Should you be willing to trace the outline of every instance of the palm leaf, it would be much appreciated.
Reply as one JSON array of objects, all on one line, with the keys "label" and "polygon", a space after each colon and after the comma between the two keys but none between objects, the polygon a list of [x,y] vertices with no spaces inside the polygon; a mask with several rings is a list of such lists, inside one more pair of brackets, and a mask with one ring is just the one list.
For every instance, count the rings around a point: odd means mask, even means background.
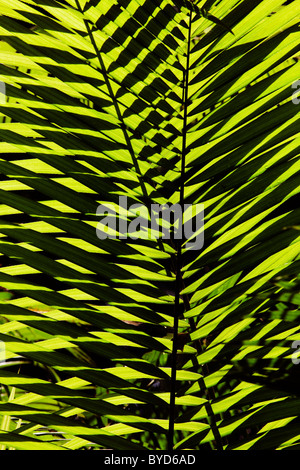
[{"label": "palm leaf", "polygon": [[[0,380],[5,399],[0,407],[5,424],[0,437],[0,444],[18,449],[69,449],[98,448],[127,449],[284,448],[300,444],[295,385],[281,386],[291,366],[291,344],[298,336],[299,209],[299,157],[298,108],[291,100],[293,83],[299,78],[299,0],[286,5],[282,0],[197,2],[127,0],[63,1],[0,0],[0,76],[7,99],[1,101],[0,212],[0,286],[10,297],[0,301],[0,339],[5,345],[6,359],[1,363]],[[132,237],[129,228],[113,237],[99,237],[99,217],[107,207],[117,207],[120,199],[146,208],[149,222],[153,205],[174,204],[198,207],[196,214],[184,210],[183,227],[204,212],[204,246],[192,250],[192,233],[184,239]],[[134,220],[135,213],[121,212],[116,217],[127,225]]]}]

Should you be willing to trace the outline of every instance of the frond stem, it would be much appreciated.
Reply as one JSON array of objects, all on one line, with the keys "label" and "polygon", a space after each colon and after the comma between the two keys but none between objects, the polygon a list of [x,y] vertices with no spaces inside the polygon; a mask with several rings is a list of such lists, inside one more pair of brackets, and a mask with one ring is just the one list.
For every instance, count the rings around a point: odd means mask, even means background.
[{"label": "frond stem", "polygon": [[[140,184],[144,200],[147,206],[150,204],[149,198],[147,192],[142,173],[140,169],[138,161],[135,155],[129,135],[117,100],[112,88],[101,54],[98,48],[92,31],[89,22],[83,18],[84,23],[92,45],[95,51],[103,76],[109,94],[113,102],[116,113],[126,142],[126,146],[131,156],[135,171]],[[85,15],[80,5],[79,0],[75,0],[78,11],[83,15]]]},{"label": "frond stem", "polygon": [[[175,299],[174,304],[174,329],[172,354],[171,377],[171,388],[170,397],[169,420],[168,443],[168,451],[172,450],[174,446],[174,427],[176,411],[176,384],[177,362],[178,336],[179,315],[180,309],[181,274],[182,262],[182,240],[177,240],[176,261]],[[189,12],[188,29],[187,54],[186,67],[183,79],[183,96],[182,100],[183,106],[183,123],[182,140],[181,163],[180,187],[179,202],[182,210],[184,205],[185,168],[186,146],[187,122],[188,92],[189,74],[190,52],[192,18],[192,11]]]}]

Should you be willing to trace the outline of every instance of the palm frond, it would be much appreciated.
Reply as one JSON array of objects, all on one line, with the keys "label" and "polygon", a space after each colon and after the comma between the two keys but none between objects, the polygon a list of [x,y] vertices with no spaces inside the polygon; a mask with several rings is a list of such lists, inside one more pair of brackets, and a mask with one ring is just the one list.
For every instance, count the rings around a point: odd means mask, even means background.
[{"label": "palm frond", "polygon": [[[293,384],[282,388],[285,373],[296,366],[291,362],[291,343],[298,338],[299,284],[299,156],[298,107],[291,101],[293,83],[299,78],[299,0],[286,4],[281,0],[194,2],[138,0],[49,1],[0,0],[0,80],[7,99],[1,101],[0,210],[0,287],[9,295],[0,299],[0,339],[5,345],[5,358],[0,369],[3,397],[0,409],[5,425],[0,434],[0,444],[18,449],[80,449],[84,448],[139,449],[229,449],[284,448],[300,444],[297,418],[298,397]],[[134,237],[128,227],[137,214],[119,210],[120,197],[130,207],[145,207],[150,223],[152,208],[170,204],[184,208],[184,227],[204,210],[204,221],[197,227],[202,249],[192,249],[196,231],[179,241],[172,237]],[[99,237],[99,216],[109,207],[118,208],[117,222],[126,226],[125,235],[118,227],[117,236]],[[186,207],[198,207],[192,215]]]}]

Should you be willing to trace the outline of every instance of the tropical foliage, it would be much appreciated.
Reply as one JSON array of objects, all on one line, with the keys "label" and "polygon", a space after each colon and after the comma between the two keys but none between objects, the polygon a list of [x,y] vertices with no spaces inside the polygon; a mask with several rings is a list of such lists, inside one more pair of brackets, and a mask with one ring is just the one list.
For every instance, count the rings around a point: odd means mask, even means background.
[{"label": "tropical foliage", "polygon": [[[293,85],[299,78],[299,21],[300,1],[264,0],[175,1],[167,0],[0,0],[0,75],[1,85],[0,226],[0,315],[1,365],[0,442],[3,449],[69,450],[82,449],[271,449],[296,448],[300,445],[298,361],[292,361],[294,341],[300,339],[299,312],[300,225],[299,126],[297,100],[292,103]],[[97,238],[98,205],[118,204],[119,196],[126,196],[129,204],[181,204],[204,204],[204,247],[199,250],[189,250],[185,240],[158,238]]]}]

